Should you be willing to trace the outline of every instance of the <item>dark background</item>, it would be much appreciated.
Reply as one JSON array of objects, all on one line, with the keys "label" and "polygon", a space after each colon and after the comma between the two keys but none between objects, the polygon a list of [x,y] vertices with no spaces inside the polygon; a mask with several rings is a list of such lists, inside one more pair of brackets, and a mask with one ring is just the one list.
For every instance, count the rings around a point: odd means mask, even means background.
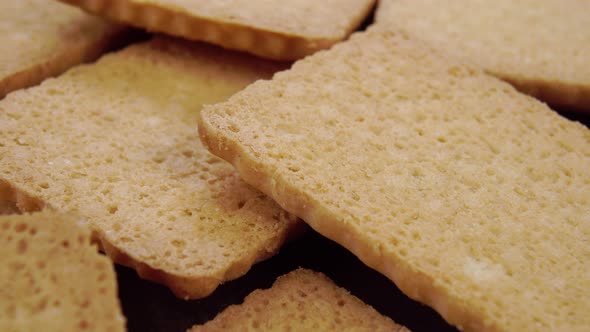
[{"label": "dark background", "polygon": [[[246,296],[255,289],[270,287],[276,278],[293,270],[298,267],[303,267],[324,273],[336,283],[392,319],[416,332],[425,331],[458,331],[446,323],[438,314],[431,309],[411,300],[401,293],[393,283],[378,273],[362,264],[356,257],[335,243],[310,230],[302,238],[285,246],[277,256],[256,265],[244,276],[221,286],[210,296],[202,300],[186,301],[175,298],[167,288],[138,278],[134,271],[124,267],[117,267],[120,297],[130,332],[143,331],[153,331],[180,332],[198,323],[203,323],[211,319],[229,305],[241,303]],[[580,121],[590,128],[590,115],[577,114],[566,110],[560,110],[561,114],[573,120]]]},{"label": "dark background", "polygon": [[134,270],[123,267],[117,267],[120,295],[124,313],[128,320],[128,328],[130,332],[139,331],[183,331],[195,324],[205,322],[213,318],[228,305],[241,303],[246,296],[255,289],[270,287],[277,277],[287,273],[299,267],[303,267],[322,272],[332,279],[337,284],[371,305],[381,313],[389,316],[397,322],[408,327],[414,331],[457,331],[448,325],[431,309],[411,300],[401,293],[393,283],[383,276],[362,264],[356,257],[337,244],[310,230],[304,237],[285,246],[277,256],[256,265],[244,276],[221,286],[210,296],[204,299],[192,301],[186,301],[175,298],[167,288],[138,278]]}]

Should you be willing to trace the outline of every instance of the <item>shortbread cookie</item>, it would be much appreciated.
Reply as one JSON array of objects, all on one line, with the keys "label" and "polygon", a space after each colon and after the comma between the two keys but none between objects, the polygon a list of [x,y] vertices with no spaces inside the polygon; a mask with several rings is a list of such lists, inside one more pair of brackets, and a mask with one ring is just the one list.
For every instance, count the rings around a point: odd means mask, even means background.
[{"label": "shortbread cookie", "polygon": [[37,84],[46,78],[60,74],[69,68],[82,62],[93,60],[98,57],[123,30],[121,26],[87,14],[77,8],[54,1],[38,0],[6,0],[0,2],[0,99],[12,91]]},{"label": "shortbread cookie", "polygon": [[112,262],[106,257],[98,253],[96,246],[91,244],[90,231],[84,225],[78,225],[78,221],[75,217],[47,211],[40,213],[0,217],[0,288],[0,331],[125,331],[125,322],[117,296],[116,277]]},{"label": "shortbread cookie", "polygon": [[296,63],[291,70],[277,74],[271,81],[257,82],[223,103],[207,107],[201,112],[200,135],[210,151],[233,163],[245,180],[275,199],[285,209],[303,218],[318,232],[348,248],[366,264],[388,276],[406,294],[435,308],[444,318],[461,329],[472,331],[522,331],[529,330],[588,331],[590,327],[590,302],[583,294],[590,294],[590,131],[582,125],[565,119],[535,99],[518,92],[508,84],[444,56],[403,33],[376,29]]},{"label": "shortbread cookie", "polygon": [[142,277],[166,284],[180,297],[197,298],[209,295],[221,282],[241,276],[256,262],[275,254],[296,224],[296,220],[259,192],[247,186],[229,164],[211,155],[199,143],[196,122],[202,104],[221,101],[257,79],[269,77],[282,66],[245,55],[225,51],[220,48],[161,37],[104,57],[95,64],[78,67],[55,79],[47,80],[40,86],[11,94],[0,103],[0,177],[13,188],[13,199],[22,211],[36,210],[48,205],[61,211],[73,211],[84,218],[96,232],[106,253],[116,262],[134,267]]},{"label": "shortbread cookie", "polygon": [[293,0],[288,2],[272,0],[230,0],[220,1],[198,0],[61,0],[92,12],[136,26],[193,40],[207,41],[228,48],[245,51],[267,58],[286,60],[298,59],[321,49],[327,48],[344,39],[361,24],[373,7],[375,0]]},{"label": "shortbread cookie", "polygon": [[203,325],[194,326],[189,332],[222,331],[357,331],[375,332],[379,331],[396,332],[410,332],[405,327],[398,325],[389,318],[381,315],[377,311],[335,284],[323,274],[304,269],[298,269],[279,278],[270,289],[255,291],[246,298],[243,304],[230,306],[212,320]]},{"label": "shortbread cookie", "polygon": [[403,29],[439,49],[482,67],[488,72],[509,82],[522,91],[554,105],[590,112],[590,1],[582,0],[502,0],[498,1],[470,0],[381,0],[376,16],[377,24],[397,29]]}]

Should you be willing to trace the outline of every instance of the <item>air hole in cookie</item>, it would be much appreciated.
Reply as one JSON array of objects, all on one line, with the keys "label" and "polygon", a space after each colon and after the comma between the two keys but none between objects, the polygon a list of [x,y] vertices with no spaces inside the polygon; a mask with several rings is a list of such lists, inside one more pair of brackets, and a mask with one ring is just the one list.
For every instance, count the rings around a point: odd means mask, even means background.
[{"label": "air hole in cookie", "polygon": [[46,309],[47,305],[47,300],[48,299],[45,298],[41,299],[37,307],[38,309],[38,311],[42,311]]},{"label": "air hole in cookie", "polygon": [[238,126],[234,124],[230,124],[228,128],[231,131],[235,133],[236,133],[240,132],[240,128],[236,127]]},{"label": "air hole in cookie", "polygon": [[22,239],[18,241],[17,250],[18,254],[22,254],[26,252],[28,247],[26,240]]},{"label": "air hole in cookie", "polygon": [[182,248],[185,247],[185,241],[177,239],[173,240],[172,239],[171,243],[174,247],[178,248]]},{"label": "air hole in cookie", "polygon": [[300,290],[297,290],[298,295],[303,298],[307,297],[307,295],[304,291]]},{"label": "air hole in cookie", "polygon": [[115,214],[118,210],[118,206],[114,205],[112,205],[108,207],[108,212],[111,214]]},{"label": "air hole in cookie", "polygon": [[156,156],[152,158],[152,161],[158,164],[163,163],[165,161],[165,157],[161,156]]},{"label": "air hole in cookie", "polygon": [[82,320],[81,322],[80,320],[79,327],[82,331],[83,330],[87,329],[89,326],[88,322],[86,320]]},{"label": "air hole in cookie", "polygon": [[18,233],[24,232],[27,228],[27,225],[25,224],[20,223],[15,226],[15,231]]}]

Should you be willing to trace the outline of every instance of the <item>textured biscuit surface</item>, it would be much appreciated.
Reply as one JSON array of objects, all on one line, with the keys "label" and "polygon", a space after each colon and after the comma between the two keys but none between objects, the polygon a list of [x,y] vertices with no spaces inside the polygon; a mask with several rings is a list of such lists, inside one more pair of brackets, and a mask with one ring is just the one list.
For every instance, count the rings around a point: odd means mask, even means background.
[{"label": "textured biscuit surface", "polygon": [[12,93],[0,103],[0,160],[0,176],[10,187],[12,200],[23,211],[38,209],[46,205],[64,211],[75,211],[90,223],[100,239],[104,250],[117,262],[135,267],[143,277],[167,284],[179,296],[195,298],[209,295],[221,282],[243,275],[254,262],[274,254],[296,221],[270,200],[241,181],[231,165],[209,153],[199,142],[196,124],[201,105],[223,100],[256,79],[271,76],[280,65],[205,45],[190,43],[163,37],[104,57],[95,64],[75,68],[56,79],[48,80],[38,87]]},{"label": "textured biscuit surface", "polygon": [[109,41],[122,31],[122,27],[84,13],[80,9],[54,1],[36,0],[21,0],[17,1],[0,1],[0,99],[12,91],[39,83],[45,78],[57,75],[76,64],[96,58],[109,45]]},{"label": "textured biscuit surface", "polygon": [[288,60],[297,59],[321,49],[326,48],[345,38],[362,22],[374,5],[375,0],[295,0],[286,2],[273,0],[226,0],[220,1],[198,0],[60,0],[81,7],[88,11],[155,31],[163,32],[193,40],[203,40],[229,48],[242,50],[268,58]]},{"label": "textured biscuit surface", "polygon": [[590,329],[590,301],[582,295],[590,293],[590,172],[590,131],[582,125],[563,118],[535,99],[517,92],[508,84],[444,56],[404,34],[375,28],[364,34],[353,35],[350,40],[298,62],[290,70],[276,74],[271,81],[257,82],[223,103],[206,107],[201,113],[200,136],[212,152],[233,163],[246,181],[261,189],[289,211],[305,219],[314,229],[348,248],[370,266],[390,277],[407,295],[434,307],[446,320],[466,330],[485,331],[544,330],[583,331]]},{"label": "textured biscuit surface", "polygon": [[323,274],[304,269],[298,269],[279,278],[270,289],[255,291],[247,297],[242,304],[230,306],[211,321],[203,325],[197,325],[188,331],[194,332],[205,331],[368,331],[377,331],[404,332],[409,330],[402,326],[398,325],[389,318],[381,315],[377,311],[335,284]]},{"label": "textured biscuit surface", "polygon": [[376,17],[377,24],[403,29],[426,41],[437,48],[480,66],[489,72],[513,84],[522,91],[549,103],[590,112],[590,46],[590,2],[583,0],[532,0],[516,1],[506,0],[496,1],[474,0],[381,0]]},{"label": "textured biscuit surface", "polygon": [[115,274],[112,263],[104,256],[98,253],[96,246],[91,244],[90,231],[85,227],[78,225],[76,218],[47,211],[30,215],[8,216],[0,217],[0,310],[0,331],[125,331],[125,323],[118,300]]}]

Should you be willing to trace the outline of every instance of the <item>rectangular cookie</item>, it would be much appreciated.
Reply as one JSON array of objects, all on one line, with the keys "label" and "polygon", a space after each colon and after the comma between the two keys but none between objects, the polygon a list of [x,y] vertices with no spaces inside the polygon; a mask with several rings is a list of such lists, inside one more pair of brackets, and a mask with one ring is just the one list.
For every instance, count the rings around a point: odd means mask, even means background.
[{"label": "rectangular cookie", "polygon": [[390,29],[403,29],[414,36],[421,39],[440,50],[482,67],[488,72],[509,82],[522,91],[553,105],[590,112],[590,2],[583,0],[501,0],[497,1],[461,0],[381,0],[376,15],[377,24]]},{"label": "rectangular cookie", "polygon": [[95,64],[76,67],[58,78],[47,80],[38,87],[15,92],[0,102],[0,179],[10,186],[10,196],[22,212],[48,207],[76,213],[88,222],[100,240],[104,250],[115,262],[134,267],[142,277],[165,284],[181,298],[197,298],[209,295],[221,282],[241,276],[256,262],[274,254],[299,223],[264,195],[245,184],[229,164],[211,154],[199,143],[196,122],[202,104],[220,102],[257,79],[270,77],[281,65],[206,45],[161,37],[105,56]]},{"label": "rectangular cookie", "polygon": [[309,270],[300,268],[278,278],[271,288],[263,290],[257,290],[247,296],[242,304],[230,306],[212,320],[202,325],[194,325],[188,332],[237,331],[358,331],[375,332],[379,331],[400,332],[410,332],[407,328],[397,324],[388,317],[382,315],[370,306],[364,303],[344,289],[339,287],[323,274]]},{"label": "rectangular cookie", "polygon": [[60,0],[80,7],[90,12],[153,31],[162,32],[192,40],[207,41],[227,48],[241,50],[267,58],[285,60],[291,60],[301,58],[318,50],[326,48],[344,39],[359,26],[372,10],[375,0],[293,0],[289,2],[261,0],[228,0],[222,1],[192,0]]},{"label": "rectangular cookie", "polygon": [[318,232],[348,248],[366,264],[387,276],[407,295],[433,307],[449,322],[466,331],[515,331],[534,330],[589,331],[590,327],[590,303],[583,294],[590,294],[590,131],[579,123],[569,121],[536,100],[518,92],[508,84],[443,55],[402,32],[374,27],[331,49],[297,62],[290,70],[276,74],[272,80],[257,82],[223,103],[208,106],[200,113],[200,138],[213,153],[231,162],[246,181],[275,199],[282,207],[306,220]]},{"label": "rectangular cookie", "polygon": [[46,78],[58,75],[71,67],[80,63],[96,59],[123,30],[121,26],[87,14],[77,8],[54,1],[37,0],[0,1],[0,99],[12,91],[38,84]]},{"label": "rectangular cookie", "polygon": [[11,216],[0,216],[0,313],[0,331],[125,331],[125,322],[118,299],[116,277],[112,262],[98,252],[97,247],[91,243],[90,230],[83,225],[79,225],[77,218],[71,215],[65,215],[50,211],[39,213]]}]

